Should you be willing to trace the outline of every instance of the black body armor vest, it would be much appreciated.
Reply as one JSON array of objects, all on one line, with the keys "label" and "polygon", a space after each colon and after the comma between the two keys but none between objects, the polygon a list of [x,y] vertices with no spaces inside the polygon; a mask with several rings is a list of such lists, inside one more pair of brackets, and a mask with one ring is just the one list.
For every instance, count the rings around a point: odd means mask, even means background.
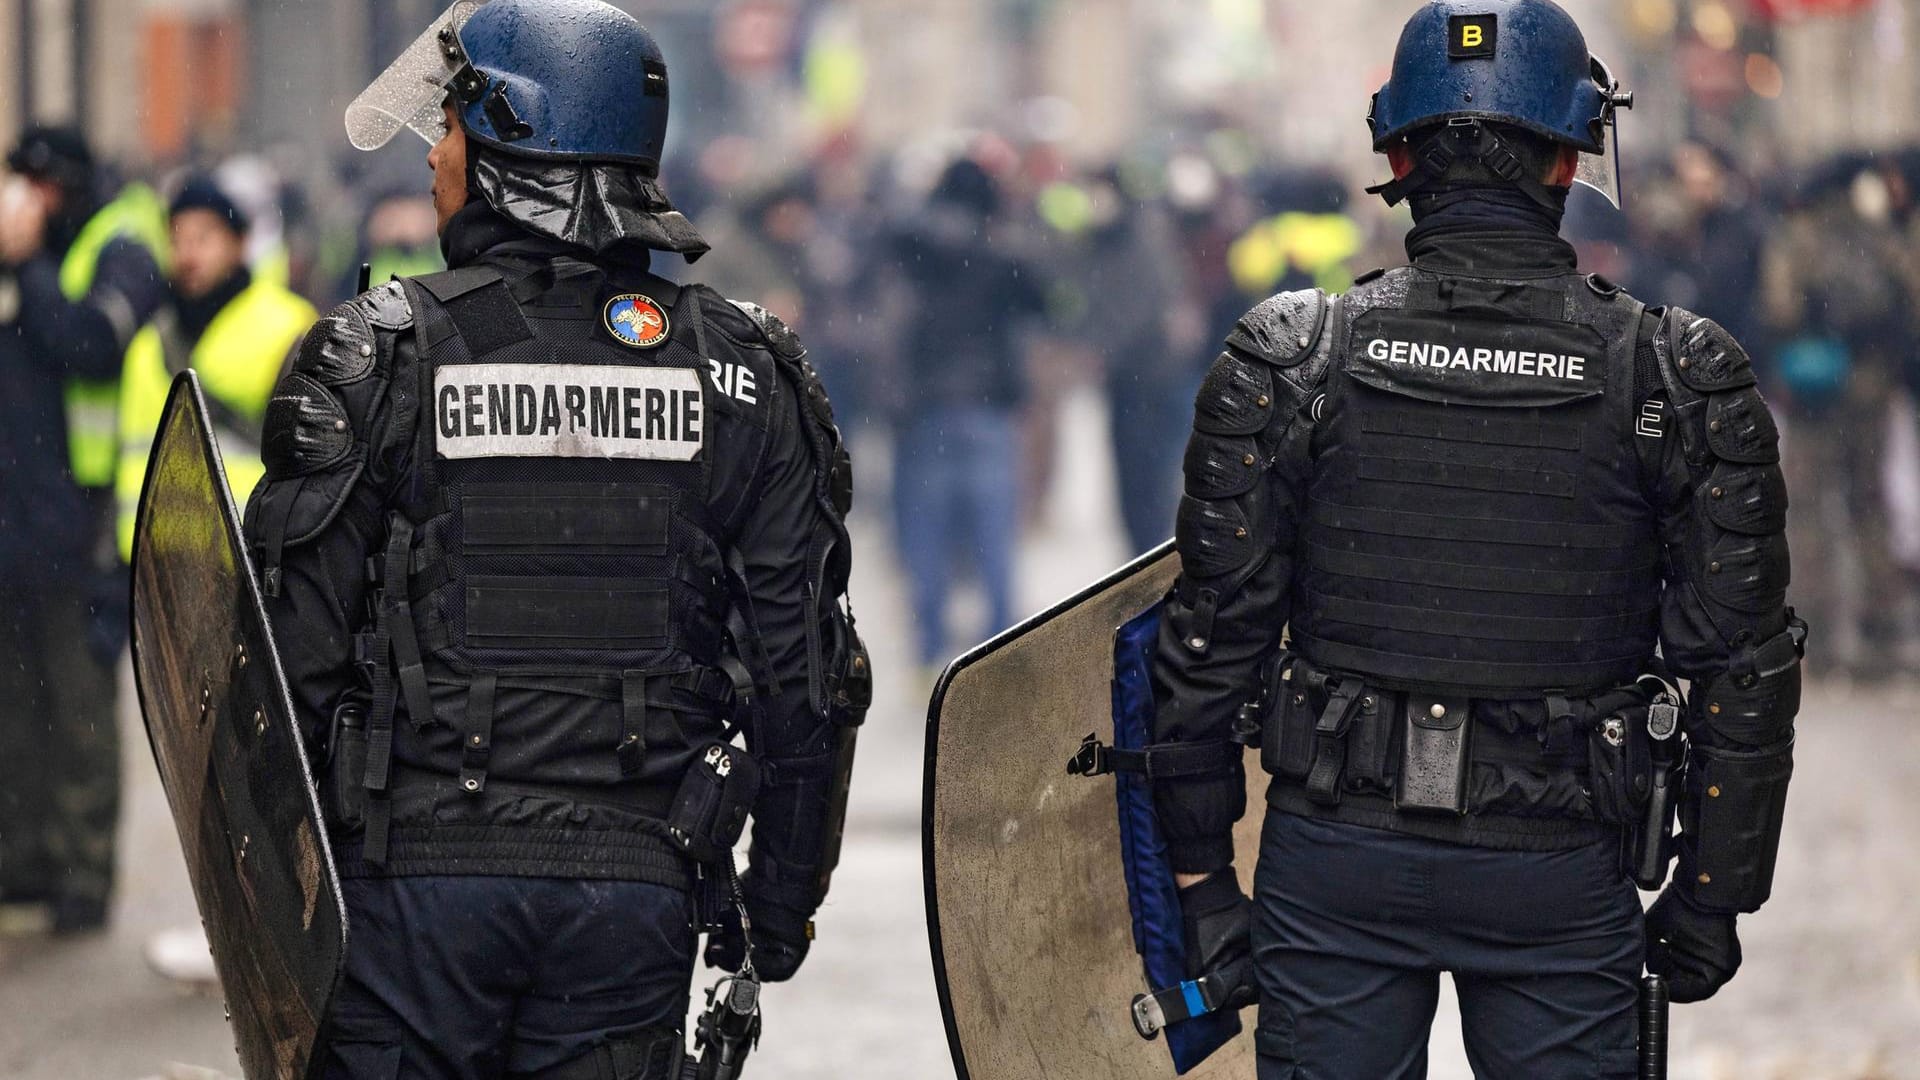
[{"label": "black body armor vest", "polygon": [[1385,685],[1514,698],[1552,689],[1578,693],[1629,682],[1642,673],[1656,646],[1661,547],[1636,455],[1635,349],[1643,305],[1570,274],[1524,282],[1441,274],[1408,267],[1353,288],[1340,303],[1332,363],[1322,398],[1314,401],[1316,466],[1296,563],[1298,592],[1291,623],[1292,647],[1319,666],[1363,674]]},{"label": "black body armor vest", "polygon": [[[721,669],[729,594],[723,542],[709,513],[710,411],[717,406],[701,376],[704,331],[697,290],[649,277],[633,295],[614,287],[592,266],[563,259],[515,283],[484,265],[406,281],[421,345],[411,488],[390,521],[390,542],[375,584],[382,586],[380,633],[389,637],[393,664],[374,666],[374,714],[377,725],[383,693],[395,703],[393,762],[438,778],[457,774],[459,790],[478,795],[491,783],[618,804],[650,818],[666,818],[676,785],[699,750],[722,733],[734,683]],[[663,340],[640,349],[612,340],[616,310],[634,334],[659,334]]]}]

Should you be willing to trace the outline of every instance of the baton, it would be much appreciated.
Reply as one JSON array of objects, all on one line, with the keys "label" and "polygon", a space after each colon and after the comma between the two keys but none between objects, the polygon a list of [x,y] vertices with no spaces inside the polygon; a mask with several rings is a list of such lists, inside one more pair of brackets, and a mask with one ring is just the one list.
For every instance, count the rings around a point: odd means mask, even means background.
[{"label": "baton", "polygon": [[1668,987],[1664,978],[1656,975],[1648,975],[1641,979],[1638,1002],[1638,1080],[1667,1080],[1668,1025],[1670,1000]]}]

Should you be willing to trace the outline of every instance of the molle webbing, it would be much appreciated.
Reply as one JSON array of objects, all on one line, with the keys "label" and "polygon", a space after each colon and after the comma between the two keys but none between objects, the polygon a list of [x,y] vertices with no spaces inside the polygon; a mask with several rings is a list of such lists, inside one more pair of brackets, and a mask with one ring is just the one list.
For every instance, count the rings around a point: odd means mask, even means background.
[{"label": "molle webbing", "polygon": [[[1298,651],[1324,667],[1364,673],[1384,684],[1499,693],[1553,688],[1588,689],[1630,680],[1653,650],[1660,590],[1660,547],[1637,478],[1627,397],[1639,305],[1572,288],[1420,275],[1411,282],[1408,301],[1346,331],[1316,447],[1319,457],[1300,548],[1301,572],[1292,632]],[[1599,336],[1606,354],[1587,356],[1581,381],[1546,366],[1531,386],[1526,368],[1490,375],[1462,364],[1474,322],[1461,313],[1506,317],[1511,327],[1537,326],[1554,342]],[[1421,345],[1454,350],[1450,383],[1391,355],[1372,334],[1381,327]],[[1348,312],[1357,322],[1365,316],[1371,284],[1349,297]],[[1359,378],[1347,370],[1368,343],[1375,362]],[[1562,401],[1548,404],[1543,387],[1578,383]]]}]

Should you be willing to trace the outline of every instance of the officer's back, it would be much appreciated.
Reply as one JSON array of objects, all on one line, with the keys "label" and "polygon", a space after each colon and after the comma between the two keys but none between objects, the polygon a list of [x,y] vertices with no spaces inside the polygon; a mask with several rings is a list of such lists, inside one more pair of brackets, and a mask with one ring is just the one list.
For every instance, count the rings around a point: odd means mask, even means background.
[{"label": "officer's back", "polygon": [[[595,0],[502,0],[442,16],[347,112],[355,145],[379,146],[406,121],[426,136],[447,271],[387,282],[334,309],[308,336],[270,407],[263,446],[268,477],[248,507],[247,528],[301,723],[322,760],[323,796],[353,931],[331,1021],[330,1076],[364,1076],[400,1056],[404,1076],[677,1077],[697,934],[710,926],[709,961],[745,971],[738,910],[751,914],[753,968],[765,979],[789,978],[805,956],[832,862],[866,667],[844,607],[850,474],[825,395],[796,338],[766,311],[650,272],[652,250],[698,258],[707,246],[656,183],[668,104],[665,60],[631,17]],[[735,881],[731,853],[752,811],[750,868]]]},{"label": "officer's back", "polygon": [[[1776,433],[1744,351],[1714,322],[1678,308],[1651,309],[1603,279],[1581,274],[1559,227],[1575,177],[1610,187],[1601,165],[1616,108],[1630,103],[1565,12],[1546,0],[1441,1],[1411,17],[1368,121],[1395,178],[1370,190],[1413,207],[1407,266],[1362,275],[1347,293],[1283,292],[1242,317],[1199,391],[1176,541],[1183,562],[1155,655],[1158,739],[1179,743],[1257,739],[1270,783],[1250,934],[1230,863],[1245,790],[1235,754],[1210,776],[1161,780],[1155,794],[1190,933],[1189,977],[1224,971],[1250,951],[1259,980],[1261,1075],[1403,1076],[1421,1069],[1440,970],[1455,974],[1469,1055],[1484,1075],[1633,1075],[1633,992],[1643,966],[1671,977],[1674,1001],[1710,997],[1741,963],[1734,920],[1768,898],[1789,775],[1804,628],[1784,605],[1788,566]],[[1644,918],[1633,882],[1658,889],[1677,856],[1673,883]],[[1250,697],[1266,704],[1260,732],[1234,724]],[[1692,680],[1686,713],[1666,676]]]}]

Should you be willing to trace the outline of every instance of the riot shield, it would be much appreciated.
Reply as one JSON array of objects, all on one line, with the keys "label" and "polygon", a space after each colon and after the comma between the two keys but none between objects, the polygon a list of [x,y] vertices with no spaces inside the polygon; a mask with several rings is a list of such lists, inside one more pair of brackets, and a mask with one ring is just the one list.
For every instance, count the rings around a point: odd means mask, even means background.
[{"label": "riot shield", "polygon": [[339,885],[290,699],[196,377],[190,370],[176,378],[151,453],[140,503],[132,566],[134,669],[148,736],[177,827],[196,898],[225,995],[240,1061],[247,1080],[305,1079],[344,957],[346,927]]},{"label": "riot shield", "polygon": [[[1161,599],[1179,571],[1170,543],[951,663],[933,693],[927,734],[923,853],[933,963],[952,1056],[959,1080],[1156,1080],[1176,1075],[1166,1047],[1137,1035],[1128,1008],[1135,995],[1150,991],[1135,951],[1112,779],[1069,776],[1065,767],[1089,732],[1112,739],[1116,631]],[[1241,1034],[1186,1075],[1201,1078],[1252,1076],[1254,1060],[1250,1022]],[[1250,885],[1261,815],[1252,811],[1236,833],[1243,885]],[[1249,807],[1264,806],[1264,776],[1251,767]]]}]

